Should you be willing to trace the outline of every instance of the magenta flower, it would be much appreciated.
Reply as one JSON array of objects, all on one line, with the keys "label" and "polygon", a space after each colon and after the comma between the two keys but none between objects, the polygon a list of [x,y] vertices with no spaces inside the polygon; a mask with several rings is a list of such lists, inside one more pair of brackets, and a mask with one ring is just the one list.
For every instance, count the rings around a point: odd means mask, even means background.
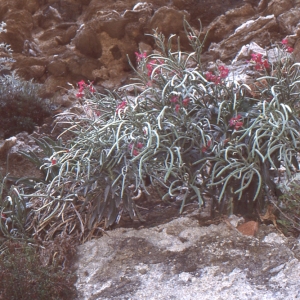
[{"label": "magenta flower", "polygon": [[99,117],[101,114],[102,113],[98,110],[96,110],[94,111],[95,115]]},{"label": "magenta flower", "polygon": [[122,110],[125,110],[123,109],[127,106],[127,102],[126,101],[122,101],[121,104],[118,105],[116,111],[117,113]]},{"label": "magenta flower", "polygon": [[183,98],[182,104],[183,102],[183,106],[187,107],[189,105],[190,99],[189,98],[185,98],[184,100]]},{"label": "magenta flower", "polygon": [[266,69],[270,67],[269,63],[265,58],[263,61],[262,56],[262,54],[258,53],[253,53],[251,54],[252,60],[250,61],[255,63],[255,69],[258,70],[263,70],[264,68]]},{"label": "magenta flower", "polygon": [[211,73],[213,72],[206,72],[205,75],[206,80],[210,81],[214,81],[216,77],[216,76]]},{"label": "magenta flower", "polygon": [[146,66],[146,67],[148,71],[147,75],[149,78],[152,74],[153,70],[153,65],[150,63],[149,62]]},{"label": "magenta flower", "polygon": [[82,80],[78,82],[79,89],[80,88],[86,86],[86,84],[84,80]]},{"label": "magenta flower", "polygon": [[243,124],[243,123],[241,115],[237,115],[237,116],[230,119],[229,122],[230,127],[234,126],[234,129],[237,130],[244,125]]},{"label": "magenta flower", "polygon": [[218,69],[220,72],[220,76],[221,78],[225,78],[227,77],[229,73],[229,69],[224,66],[219,66]]},{"label": "magenta flower", "polygon": [[177,103],[178,101],[178,96],[172,96],[172,98],[170,100],[171,103]]},{"label": "magenta flower", "polygon": [[204,153],[208,151],[208,150],[211,146],[211,140],[209,140],[206,144],[206,146],[203,146],[201,150],[203,154]]},{"label": "magenta flower", "polygon": [[146,58],[147,57],[147,53],[145,52],[141,53],[141,54],[137,52],[135,52],[137,62],[139,62]]},{"label": "magenta flower", "polygon": [[137,156],[139,154],[138,150],[134,149],[132,152],[133,156]]},{"label": "magenta flower", "polygon": [[175,111],[178,112],[180,108],[180,106],[181,105],[177,104],[175,106]]},{"label": "magenta flower", "polygon": [[291,47],[287,47],[286,50],[288,53],[292,53],[294,50],[295,49]]},{"label": "magenta flower", "polygon": [[84,95],[85,94],[81,91],[79,91],[76,95],[77,98],[82,98]]},{"label": "magenta flower", "polygon": [[284,39],[280,42],[284,45],[287,45],[288,44],[288,40],[286,39]]},{"label": "magenta flower", "polygon": [[139,142],[138,142],[136,147],[139,149],[143,148],[143,143]]}]

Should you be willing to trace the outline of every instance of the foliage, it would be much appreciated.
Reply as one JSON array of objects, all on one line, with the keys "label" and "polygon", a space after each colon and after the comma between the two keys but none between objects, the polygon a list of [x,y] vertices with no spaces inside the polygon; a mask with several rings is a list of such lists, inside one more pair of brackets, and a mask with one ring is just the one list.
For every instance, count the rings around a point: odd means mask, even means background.
[{"label": "foliage", "polygon": [[76,278],[72,275],[61,270],[61,268],[54,264],[46,265],[42,265],[39,256],[34,248],[29,245],[13,242],[15,243],[7,243],[5,249],[1,254],[0,265],[0,299],[21,300],[31,299],[50,300],[74,299],[76,295],[76,291],[74,285]]},{"label": "foliage", "polygon": [[32,133],[36,125],[42,125],[45,118],[50,116],[50,106],[48,101],[41,98],[38,95],[40,91],[40,86],[30,81],[24,81],[13,75],[3,75],[0,79],[0,113],[1,117],[0,122],[1,131],[5,139],[22,131],[26,131]]},{"label": "foliage", "polygon": [[[0,122],[0,138],[8,138],[22,131],[26,131],[32,133],[36,125],[42,125],[44,119],[50,115],[50,107],[48,101],[41,99],[38,95],[41,89],[40,85],[31,82],[24,81],[19,78],[13,73],[11,73],[11,65],[14,61],[12,57],[12,51],[9,45],[0,42],[0,51],[1,55],[0,62],[0,113],[1,117]],[[0,25],[0,34],[7,31],[5,30],[6,25],[3,21]]]},{"label": "foliage", "polygon": [[76,234],[81,240],[85,240],[101,229],[104,218],[106,228],[118,220],[124,211],[128,211],[131,217],[140,216],[135,199],[140,192],[148,193],[148,185],[156,186],[164,200],[175,198],[182,200],[181,212],[187,202],[197,200],[200,206],[205,205],[207,199],[214,199],[213,210],[232,212],[252,212],[266,200],[264,193],[280,196],[281,192],[276,183],[279,168],[284,167],[287,178],[291,178],[298,168],[297,155],[299,147],[300,123],[297,112],[299,88],[299,64],[293,62],[292,55],[278,44],[276,50],[277,60],[272,62],[257,53],[253,53],[249,65],[256,77],[251,85],[235,79],[235,74],[229,74],[229,69],[223,64],[216,64],[207,71],[201,63],[201,50],[203,44],[194,30],[185,22],[185,31],[195,52],[190,53],[182,52],[178,41],[178,49],[174,51],[174,35],[167,39],[156,31],[153,36],[160,51],[153,54],[136,53],[138,64],[135,82],[116,91],[99,94],[92,85],[81,81],[76,96],[83,99],[85,114],[70,124],[66,132],[76,136],[68,142],[67,150],[54,153],[55,161],[48,168],[59,168],[49,184],[40,184],[36,193],[30,196],[30,203],[35,208],[29,223],[34,230],[48,238],[63,230],[70,234]]},{"label": "foliage", "polygon": [[279,199],[278,205],[275,204],[279,214],[277,222],[280,224],[286,234],[293,234],[298,236],[300,232],[300,189],[298,180],[292,180],[292,181],[284,185],[283,190],[283,195]]},{"label": "foliage", "polygon": [[9,186],[7,182],[8,180],[8,176],[2,177],[1,175],[0,190],[0,227],[1,235],[8,238],[19,239],[27,239],[26,228],[27,213],[28,211],[26,203],[26,198],[20,197],[20,188],[16,186]]}]

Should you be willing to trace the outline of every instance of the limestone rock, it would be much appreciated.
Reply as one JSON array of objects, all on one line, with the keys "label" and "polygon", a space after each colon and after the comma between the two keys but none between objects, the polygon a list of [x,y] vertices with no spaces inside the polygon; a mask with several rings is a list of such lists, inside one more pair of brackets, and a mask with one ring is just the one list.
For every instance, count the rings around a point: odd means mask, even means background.
[{"label": "limestone rock", "polygon": [[14,136],[4,140],[0,140],[0,156],[6,155],[9,150],[16,144],[17,140],[18,139]]},{"label": "limestone rock", "polygon": [[289,240],[280,236],[274,231],[274,227],[261,226],[260,233],[256,238],[245,236],[223,223],[206,227],[199,227],[198,221],[190,217],[182,217],[165,224],[150,228],[138,229],[117,229],[109,232],[98,240],[93,240],[79,246],[78,259],[75,266],[78,277],[77,286],[79,293],[78,300],[130,299],[134,300],[149,299],[153,300],[160,299],[233,299],[245,300],[252,299],[295,299],[299,297],[300,247],[297,240]]},{"label": "limestone rock", "polygon": [[278,31],[278,26],[274,15],[270,15],[265,17],[259,17],[256,19],[247,21],[242,25],[235,29],[235,32],[227,38],[217,44],[212,44],[210,47],[210,52],[214,54],[215,58],[219,58],[222,60],[226,60],[233,57],[236,53],[236,50],[241,48],[244,45],[255,39],[257,44],[264,46],[266,42],[266,38],[265,34],[271,31],[277,29]]},{"label": "limestone rock", "polygon": [[165,7],[161,7],[156,11],[151,19],[150,23],[150,27],[154,30],[158,29],[157,30],[158,32],[162,32],[166,37],[168,37],[173,34],[179,34],[180,31],[183,30],[183,22],[184,18],[189,19],[189,15],[186,13],[179,11],[176,10],[172,8]]},{"label": "limestone rock", "polygon": [[89,57],[96,58],[97,58],[101,57],[102,51],[102,46],[100,41],[97,36],[96,32],[91,28],[83,28],[76,36],[74,39],[75,47],[83,54]]},{"label": "limestone rock", "polygon": [[[130,69],[127,57],[135,64],[135,52],[139,50],[139,45],[147,45],[150,52],[155,49],[154,40],[146,34],[153,34],[153,29],[157,29],[165,34],[167,38],[171,34],[179,34],[183,50],[189,49],[189,42],[183,33],[182,21],[184,16],[197,31],[199,27],[199,17],[204,27],[204,34],[209,31],[208,37],[205,44],[204,51],[209,48],[210,52],[203,55],[204,60],[220,58],[222,60],[232,59],[245,44],[255,42],[263,48],[270,45],[271,38],[274,42],[283,38],[282,34],[297,35],[299,15],[298,2],[290,0],[257,1],[230,0],[218,1],[149,0],[139,2],[131,0],[122,1],[74,0],[48,1],[27,0],[13,0],[0,2],[0,14],[7,25],[7,32],[0,35],[1,41],[12,45],[15,62],[12,68],[24,79],[34,79],[41,83],[57,82],[57,87],[51,86],[52,95],[69,81],[73,84],[81,80],[90,80],[108,87],[127,76]],[[42,63],[27,58],[41,58]],[[295,36],[293,46],[297,49]]]}]

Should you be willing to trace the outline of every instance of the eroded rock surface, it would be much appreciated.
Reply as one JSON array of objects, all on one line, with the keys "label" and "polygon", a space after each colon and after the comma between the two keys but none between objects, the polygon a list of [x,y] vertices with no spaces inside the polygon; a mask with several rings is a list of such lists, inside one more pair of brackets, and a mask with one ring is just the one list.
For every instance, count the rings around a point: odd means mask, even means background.
[{"label": "eroded rock surface", "polygon": [[300,295],[299,275],[300,271],[300,248],[299,241],[286,238],[278,234],[272,226],[261,225],[257,237],[251,237],[243,235],[230,225],[223,223],[206,227],[200,227],[197,220],[190,216],[186,216],[174,220],[168,223],[151,228],[133,229],[120,228],[109,232],[100,239],[91,241],[79,247],[79,256],[76,265],[78,277],[77,287],[80,294],[79,299],[94,300],[99,299],[130,299],[134,300],[149,299],[256,299],[297,299]]},{"label": "eroded rock surface", "polygon": [[299,1],[295,0],[258,0],[190,1],[177,0],[167,1],[148,0],[141,2],[129,0],[124,1],[72,0],[46,0],[42,1],[34,0],[12,0],[0,2],[0,14],[1,20],[7,23],[7,32],[1,33],[0,40],[11,45],[15,62],[12,67],[20,76],[27,80],[32,79],[41,83],[45,83],[45,97],[51,97],[58,91],[63,93],[68,81],[74,85],[78,80],[88,80],[108,88],[114,88],[127,80],[130,69],[127,54],[131,61],[135,64],[135,57],[134,53],[146,45],[149,53],[155,48],[154,40],[146,34],[153,34],[153,30],[157,29],[162,32],[168,37],[172,34],[179,34],[183,49],[190,50],[189,41],[186,37],[183,30],[183,18],[186,18],[195,29],[199,28],[198,18],[203,22],[203,35],[209,31],[204,51],[209,49],[209,58],[214,60],[219,59],[226,61],[232,59],[243,45],[255,42],[262,47],[270,46],[271,41],[278,41],[287,35],[293,36],[296,55],[298,53]]}]

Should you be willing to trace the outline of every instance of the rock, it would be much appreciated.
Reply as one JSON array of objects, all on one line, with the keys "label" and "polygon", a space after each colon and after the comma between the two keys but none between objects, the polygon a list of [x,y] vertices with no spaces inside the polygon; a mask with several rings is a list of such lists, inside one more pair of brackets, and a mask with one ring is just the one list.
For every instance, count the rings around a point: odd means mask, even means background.
[{"label": "rock", "polygon": [[255,11],[251,4],[246,4],[242,6],[231,10],[230,10],[218,17],[213,21],[209,25],[207,29],[209,33],[208,39],[216,42],[228,37],[236,28],[240,26],[244,23],[250,18],[255,15]]},{"label": "rock", "polygon": [[59,59],[55,60],[55,59],[49,63],[47,69],[50,74],[57,76],[61,76],[65,75],[67,71],[67,67],[65,62],[63,60]]},{"label": "rock", "polygon": [[167,7],[161,7],[156,11],[151,19],[150,23],[150,27],[154,30],[158,30],[156,31],[161,32],[167,37],[168,37],[173,34],[179,34],[180,31],[183,30],[183,22],[184,18],[189,19],[189,15],[187,13],[175,10],[175,9]]},{"label": "rock", "polygon": [[37,80],[41,78],[45,73],[46,68],[44,66],[38,65],[34,65],[32,66],[31,66],[29,71],[30,75],[28,77],[33,79],[37,79]]},{"label": "rock", "polygon": [[298,27],[299,27],[300,13],[299,9],[297,8],[293,8],[284,12],[278,16],[278,21],[280,29],[286,34],[291,34],[295,33]]},{"label": "rock", "polygon": [[258,227],[258,222],[253,221],[249,221],[247,222],[237,226],[237,230],[243,234],[244,235],[251,236],[255,236],[257,233],[259,226]]},{"label": "rock", "polygon": [[276,17],[285,12],[290,10],[294,5],[292,0],[271,0],[273,1],[269,1],[268,5],[264,13],[265,16],[269,15],[273,15]]},{"label": "rock", "polygon": [[7,24],[6,28],[8,32],[4,34],[3,40],[2,38],[1,41],[11,45],[12,50],[17,53],[22,53],[25,41],[31,39],[31,33],[33,29],[33,20],[32,16],[28,11],[24,10],[15,10],[11,11],[9,10],[5,15],[3,21]]},{"label": "rock", "polygon": [[[149,36],[156,28],[165,34],[167,39],[170,34],[179,34],[183,51],[190,49],[189,42],[183,31],[184,16],[197,31],[199,27],[198,18],[202,21],[204,34],[209,31],[204,50],[210,49],[210,52],[203,55],[203,60],[215,59],[227,60],[232,59],[244,44],[256,43],[264,48],[270,45],[270,41],[280,41],[283,37],[281,33],[292,36],[296,36],[299,17],[299,2],[290,0],[286,1],[282,0],[265,1],[251,0],[197,1],[171,0],[151,0],[140,2],[129,0],[124,1],[72,0],[50,1],[26,0],[12,0],[0,2],[0,15],[7,24],[7,33],[1,33],[1,41],[11,44],[14,51],[13,55],[16,60],[12,69],[17,71],[17,74],[27,80],[33,78],[42,83],[49,82],[48,77],[56,77],[57,87],[51,86],[54,94],[67,79],[73,84],[82,79],[94,80],[96,84],[103,84],[108,87],[122,78],[129,77],[131,69],[128,63],[127,55],[135,64],[135,53],[139,50],[140,45],[147,45],[147,51],[157,50],[153,39]],[[30,57],[41,58],[45,62],[41,64],[26,59]],[[297,49],[297,38],[295,37],[293,46]]]},{"label": "rock", "polygon": [[0,140],[0,156],[5,156],[8,152],[17,142],[17,138],[14,136],[4,140]]},{"label": "rock", "polygon": [[96,32],[91,28],[83,28],[76,36],[74,39],[74,42],[76,49],[80,51],[80,53],[93,58],[97,58],[101,57],[102,53],[102,46],[100,41],[97,36]]},{"label": "rock", "polygon": [[224,61],[234,57],[237,51],[236,50],[241,48],[244,45],[255,39],[257,44],[258,44],[262,47],[266,45],[266,37],[264,36],[267,32],[278,29],[278,26],[274,15],[270,15],[265,17],[260,17],[254,20],[250,20],[246,22],[242,25],[235,29],[235,32],[227,38],[217,44],[212,44],[210,47],[210,52],[214,54],[216,59],[219,58]]},{"label": "rock", "polygon": [[187,216],[176,219],[168,223],[150,228],[137,229],[123,228],[110,231],[105,235],[97,240],[90,241],[78,247],[78,259],[75,265],[75,269],[78,276],[77,286],[79,293],[78,300],[91,299],[130,299],[134,300],[147,299],[233,299],[245,300],[252,299],[295,299],[299,296],[300,246],[297,240],[282,243],[279,236],[270,227],[263,225],[257,238],[242,235],[224,223],[207,227],[199,227],[197,220]]}]

